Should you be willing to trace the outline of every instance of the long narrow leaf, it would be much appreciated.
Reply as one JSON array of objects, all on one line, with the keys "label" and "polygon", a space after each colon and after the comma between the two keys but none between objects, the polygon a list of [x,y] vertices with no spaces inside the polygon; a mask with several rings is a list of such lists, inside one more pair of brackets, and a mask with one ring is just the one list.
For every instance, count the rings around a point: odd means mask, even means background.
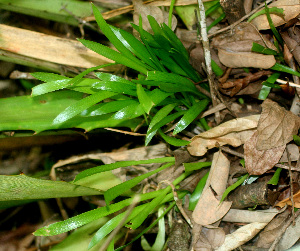
[{"label": "long narrow leaf", "polygon": [[63,123],[64,122],[72,118],[91,106],[103,100],[115,95],[115,93],[103,91],[96,93],[89,96],[83,99],[72,105],[67,108],[54,119],[53,122],[54,125]]},{"label": "long narrow leaf", "polygon": [[130,189],[135,186],[143,180],[173,165],[174,165],[175,162],[171,162],[164,165],[157,169],[139,176],[132,179],[124,182],[107,190],[104,194],[105,201],[107,205],[114,199]]},{"label": "long narrow leaf", "polygon": [[171,145],[176,146],[185,146],[189,144],[191,142],[189,141],[183,140],[172,137],[169,136],[165,134],[159,129],[158,131],[161,136],[165,141]]},{"label": "long narrow leaf", "polygon": [[151,99],[147,94],[145,90],[144,89],[141,84],[137,84],[137,93],[139,101],[141,105],[142,106],[145,113],[149,114],[149,113],[151,109],[154,105],[154,103]]}]

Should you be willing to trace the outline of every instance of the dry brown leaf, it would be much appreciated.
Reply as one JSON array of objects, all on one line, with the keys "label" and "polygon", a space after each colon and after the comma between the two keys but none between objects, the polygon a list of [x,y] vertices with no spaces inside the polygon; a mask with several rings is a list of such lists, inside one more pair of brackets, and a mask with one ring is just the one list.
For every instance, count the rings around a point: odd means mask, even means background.
[{"label": "dry brown leaf", "polygon": [[225,239],[225,233],[223,229],[221,228],[207,228],[203,227],[199,239],[194,246],[194,250],[197,251],[203,251],[203,247],[207,248],[205,249],[213,250],[217,248],[223,244]]},{"label": "dry brown leaf", "polygon": [[256,243],[256,246],[260,248],[264,248],[268,249],[271,246],[278,234],[281,230],[282,226],[284,225],[286,221],[289,216],[290,212],[287,210],[286,210],[282,213],[277,215],[265,228],[259,235],[259,237]]},{"label": "dry brown leaf", "polygon": [[211,149],[217,146],[217,144],[222,145],[229,144],[236,147],[241,145],[245,143],[252,135],[257,126],[258,121],[260,115],[253,115],[245,117],[231,120],[200,134],[192,138],[191,142],[188,146],[188,150],[191,155],[200,156],[204,155],[208,149]]},{"label": "dry brown leaf", "polygon": [[[289,144],[285,147],[287,148],[290,155],[290,157],[289,155],[290,161],[297,161],[299,158],[299,149],[297,145],[295,144]],[[280,160],[278,161],[281,162],[288,162],[288,160],[287,153],[286,148]]]},{"label": "dry brown leaf", "polygon": [[256,222],[244,226],[240,228],[233,233],[228,235],[226,235],[224,244],[215,251],[224,251],[233,250],[237,248],[253,238],[257,233],[267,225],[267,223],[262,223]]},{"label": "dry brown leaf", "polygon": [[225,191],[229,173],[230,163],[228,159],[220,152],[214,153],[211,169],[205,187],[192,215],[193,218],[196,223],[202,225],[209,225],[221,219],[228,211],[232,203],[227,201],[220,202],[221,197],[224,192]]},{"label": "dry brown leaf", "polygon": [[244,145],[244,151],[245,165],[247,170],[250,175],[260,175],[273,168],[275,164],[277,164],[281,157],[284,151],[285,147],[285,145],[266,150],[257,150],[256,146],[258,138],[258,134],[259,133],[255,132],[250,139]]},{"label": "dry brown leaf", "polygon": [[[299,0],[279,0],[269,5],[269,7],[273,7],[282,8],[284,11],[284,18],[281,17],[275,14],[270,14],[270,15],[275,27],[284,24],[295,17],[300,14],[300,4]],[[269,23],[267,19],[266,15],[261,15],[252,20],[251,23],[256,26],[258,30],[263,30],[270,29]]]},{"label": "dry brown leaf", "polygon": [[[53,36],[9,26],[1,24],[0,29],[1,38],[0,41],[0,49],[19,55],[50,62],[57,64],[85,68],[89,68],[94,66],[114,62],[88,49],[79,42],[74,40],[67,39]],[[116,69],[116,67],[110,67],[105,69],[108,70]]]},{"label": "dry brown leaf", "polygon": [[[147,31],[151,33],[152,29],[149,23],[147,16],[150,15],[156,19],[156,20],[159,24],[164,23],[168,24],[168,12],[165,11],[156,6],[154,6],[144,5],[142,0],[134,0],[133,2],[134,10],[133,19],[135,24],[139,26],[139,21],[140,15],[142,18],[143,28]],[[172,14],[172,30],[176,30],[175,29],[177,25],[177,21],[176,17]]]},{"label": "dry brown leaf", "polygon": [[218,55],[221,63],[228,67],[233,68],[249,67],[267,69],[271,68],[276,62],[275,57],[272,55],[265,55],[257,53],[249,52],[236,52],[219,49],[218,51]]},{"label": "dry brown leaf", "polygon": [[262,107],[262,112],[261,116],[259,120],[257,131],[258,131],[258,139],[256,147],[259,150],[264,150],[280,146],[284,146],[293,139],[293,135],[296,134],[300,126],[300,118],[291,112],[286,110],[275,102],[268,99],[263,102]]},{"label": "dry brown leaf", "polygon": [[[296,208],[300,208],[300,191],[297,192],[297,193],[293,195],[294,205]],[[292,206],[292,202],[291,202],[290,198],[286,198],[288,199],[285,199],[276,204],[275,206],[281,207],[281,208],[285,206],[286,205]]]}]

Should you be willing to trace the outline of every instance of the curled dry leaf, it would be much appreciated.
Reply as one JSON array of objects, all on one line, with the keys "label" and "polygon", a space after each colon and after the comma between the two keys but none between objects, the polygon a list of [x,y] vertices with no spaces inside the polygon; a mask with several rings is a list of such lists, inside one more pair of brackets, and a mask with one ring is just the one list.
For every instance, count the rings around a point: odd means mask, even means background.
[{"label": "curled dry leaf", "polygon": [[249,67],[267,69],[271,68],[276,62],[275,57],[272,55],[265,55],[257,53],[249,52],[235,52],[219,49],[218,51],[218,55],[221,62],[223,64],[228,67],[233,68]]},{"label": "curled dry leaf", "polygon": [[192,138],[191,142],[188,146],[188,150],[191,155],[202,156],[206,153],[208,149],[212,149],[218,145],[222,145],[229,144],[235,147],[239,146],[245,143],[252,135],[257,126],[260,115],[252,115],[245,117],[231,120],[200,134]]},{"label": "curled dry leaf", "polygon": [[[300,208],[300,191],[297,192],[297,193],[293,195],[294,205],[296,208]],[[286,205],[287,205],[291,206],[292,204],[291,200],[289,199],[291,198],[286,198],[288,199],[285,199],[276,204],[275,206],[281,207],[281,208],[285,206]]]},{"label": "curled dry leaf", "polygon": [[[299,0],[279,0],[269,5],[269,7],[273,7],[282,8],[284,11],[284,17],[279,16],[275,14],[270,14],[270,15],[275,27],[284,24],[290,20],[296,17],[300,12],[300,4]],[[260,15],[251,21],[252,24],[256,26],[258,30],[263,30],[270,29],[269,23],[267,19],[266,15]]]},{"label": "curled dry leaf", "polygon": [[231,202],[226,201],[220,202],[221,197],[224,192],[225,191],[229,173],[230,163],[228,159],[220,152],[214,153],[211,169],[205,187],[192,215],[193,218],[196,223],[202,225],[208,225],[213,223],[219,220],[227,213],[231,206]]},{"label": "curled dry leaf", "polygon": [[275,164],[277,164],[281,157],[284,151],[285,147],[285,145],[265,150],[258,150],[256,147],[258,138],[258,134],[259,133],[255,132],[250,139],[244,145],[244,153],[245,163],[246,169],[250,175],[260,175],[273,168]]},{"label": "curled dry leaf", "polygon": [[268,99],[263,102],[262,107],[262,113],[260,117],[257,130],[258,132],[258,138],[256,148],[259,150],[265,150],[280,146],[284,146],[293,139],[293,135],[297,133],[300,126],[300,118],[291,112],[286,110],[275,102]]},{"label": "curled dry leaf", "polygon": [[267,225],[267,223],[262,223],[256,222],[244,226],[240,228],[233,233],[228,235],[226,235],[224,244],[215,251],[224,251],[233,250],[237,248],[253,238],[257,233]]},{"label": "curled dry leaf", "polygon": [[[154,6],[144,5],[142,0],[134,0],[133,2],[134,10],[133,19],[135,24],[139,26],[139,18],[141,14],[144,29],[149,32],[152,31],[150,24],[149,24],[147,16],[150,15],[154,17],[159,24],[164,23],[168,24],[168,12],[164,11],[158,7]],[[172,30],[176,30],[175,29],[177,25],[177,21],[176,17],[172,14]]]}]

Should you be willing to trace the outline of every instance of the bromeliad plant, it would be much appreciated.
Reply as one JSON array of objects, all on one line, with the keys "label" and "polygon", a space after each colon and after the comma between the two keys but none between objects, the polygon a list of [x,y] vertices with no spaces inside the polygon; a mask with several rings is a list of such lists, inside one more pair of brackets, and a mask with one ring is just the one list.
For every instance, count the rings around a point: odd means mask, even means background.
[{"label": "bromeliad plant", "polygon": [[122,122],[131,120],[143,116],[148,126],[146,141],[146,146],[157,132],[169,143],[176,146],[183,146],[190,142],[165,135],[163,130],[166,125],[174,121],[178,123],[173,130],[173,135],[178,134],[191,124],[207,106],[210,100],[195,87],[195,83],[202,80],[201,76],[197,73],[189,63],[189,55],[181,42],[169,27],[165,24],[159,25],[152,16],[147,16],[154,34],[150,34],[142,28],[142,20],[140,19],[139,26],[132,24],[133,28],[140,34],[141,42],[131,34],[106,23],[98,9],[93,5],[94,14],[98,24],[102,31],[118,51],[112,49],[101,44],[83,39],[79,39],[86,47],[116,62],[137,71],[139,74],[137,79],[130,80],[104,72],[94,72],[98,79],[82,78],[89,73],[108,65],[102,65],[88,69],[72,79],[49,73],[33,73],[34,77],[47,83],[36,86],[32,90],[32,97],[63,89],[67,89],[88,94],[90,95],[69,106],[54,119],[52,125],[60,129],[66,121],[70,122],[74,117],[83,119],[93,117],[102,121],[103,128],[112,124],[116,126]]}]

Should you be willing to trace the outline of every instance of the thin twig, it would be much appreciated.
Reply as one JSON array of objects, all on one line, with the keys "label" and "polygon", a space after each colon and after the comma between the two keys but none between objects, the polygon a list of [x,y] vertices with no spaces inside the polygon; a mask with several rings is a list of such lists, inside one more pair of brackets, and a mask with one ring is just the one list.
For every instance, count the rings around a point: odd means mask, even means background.
[{"label": "thin twig", "polygon": [[291,165],[290,154],[287,146],[286,148],[287,156],[289,168],[289,173],[290,179],[289,184],[290,182],[290,199],[292,203],[292,215],[293,225],[295,225],[295,214],[294,209],[295,203],[294,205],[294,200],[293,195],[294,197],[293,187],[292,180],[293,182],[292,176]]},{"label": "thin twig", "polygon": [[[229,26],[228,26],[225,28],[221,29],[218,31],[212,34],[208,35],[208,38],[210,38],[216,35],[224,32],[228,30],[232,29],[237,25],[249,17],[253,14],[257,12],[259,10],[263,8],[264,8],[265,4],[265,3],[263,3],[246,15],[244,16],[240,19],[234,23]],[[267,0],[266,3],[266,4],[268,4],[272,2],[274,0]]]}]

